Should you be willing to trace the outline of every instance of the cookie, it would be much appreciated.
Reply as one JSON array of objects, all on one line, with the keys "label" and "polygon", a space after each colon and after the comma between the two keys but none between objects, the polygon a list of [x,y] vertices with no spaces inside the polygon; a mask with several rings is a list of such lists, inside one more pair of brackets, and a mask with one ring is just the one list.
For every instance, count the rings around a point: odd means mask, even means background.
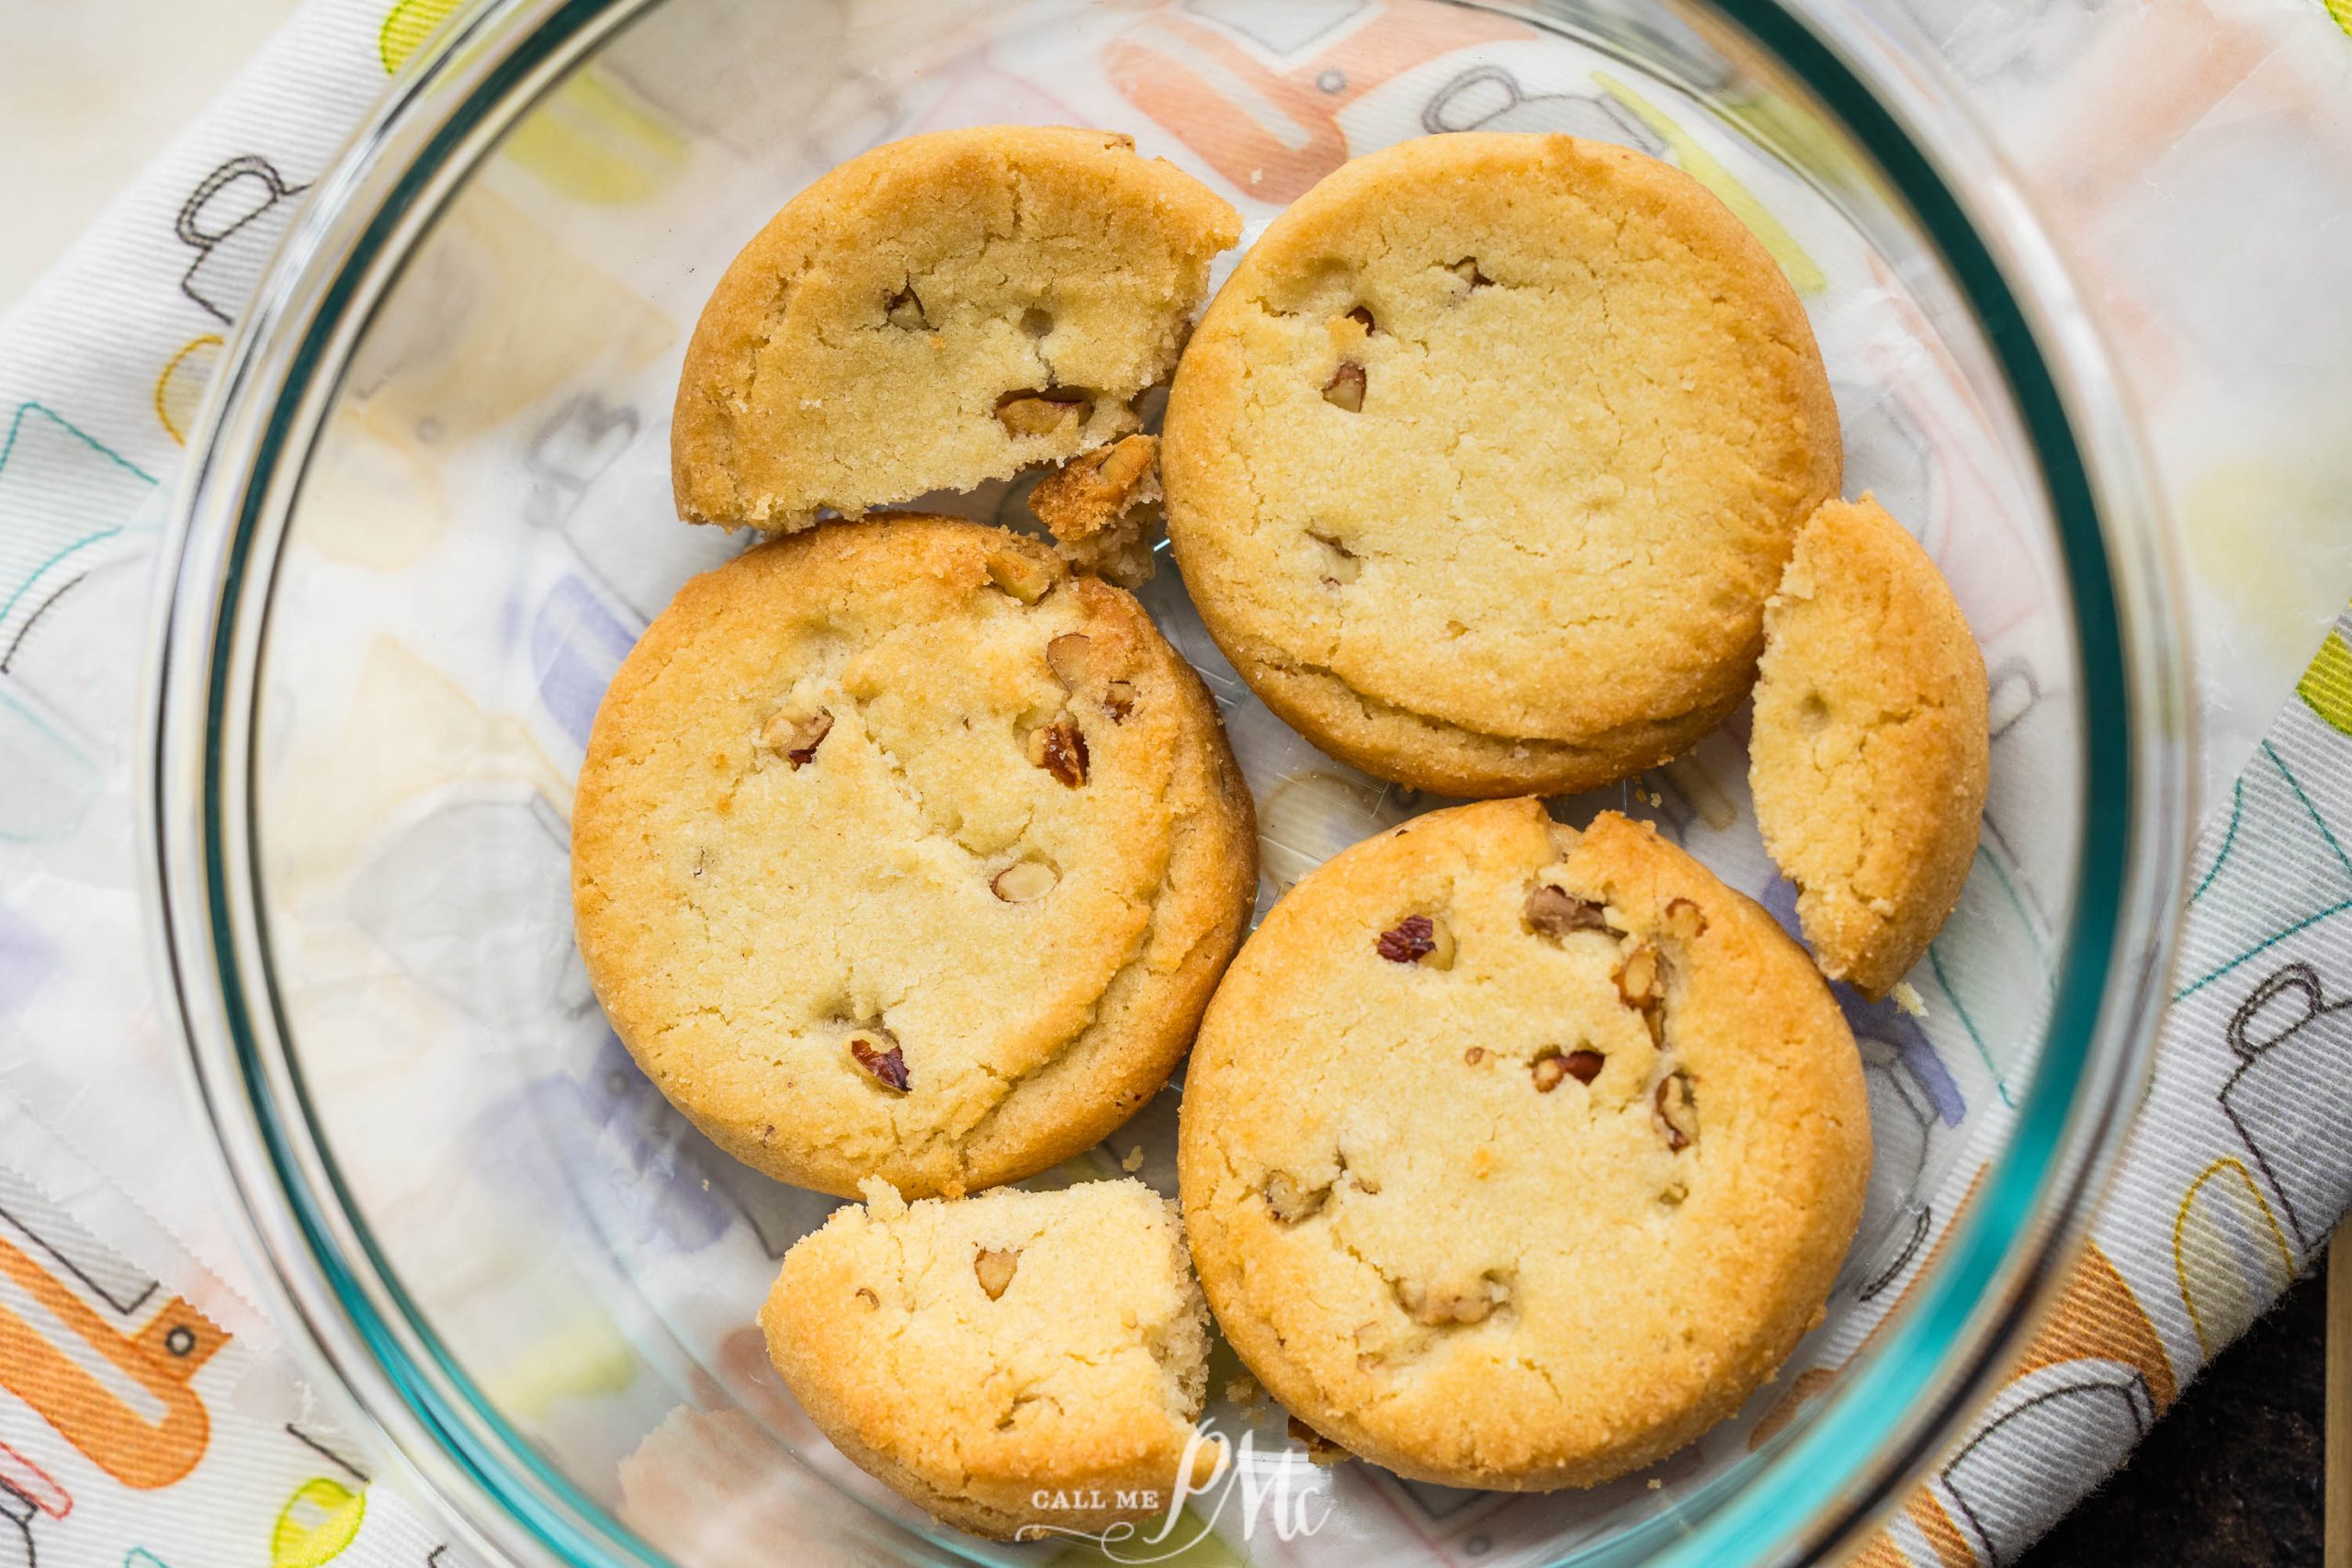
[{"label": "cookie", "polygon": [[590,976],[615,1030],[658,1088],[722,1149],[782,1180],[845,1196],[876,1175],[911,1194],[978,1188],[1039,1171],[1102,1139],[1155,1093],[1182,1055],[1211,988],[1246,927],[1256,889],[1252,808],[1207,693],[1128,593],[1069,571],[1040,541],[959,520],[894,515],[787,536],[687,583],[627,658],[602,703],[577,786],[572,864],[576,935]]},{"label": "cookie", "polygon": [[1324,750],[1383,778],[1453,795],[1584,791],[1667,760],[1708,732],[1737,705],[1752,682],[1763,610],[1804,517],[1837,490],[1843,453],[1823,361],[1793,290],[1759,242],[1704,188],[1669,165],[1621,148],[1552,134],[1466,132],[1410,141],[1345,164],[1276,218],[1220,290],[1186,351],[1170,394],[1161,453],[1170,539],[1208,630],[1260,697]]},{"label": "cookie", "polygon": [[1596,1484],[1661,1459],[1739,1407],[1815,1323],[1860,1219],[1871,1150],[1862,1065],[1838,1008],[1804,953],[1772,919],[1645,825],[1604,812],[1581,834],[1552,822],[1538,801],[1520,799],[1439,810],[1350,848],[1295,886],[1245,945],[1211,1005],[1188,1069],[1179,1145],[1183,1216],[1206,1296],[1233,1348],[1274,1396],[1325,1438],[1407,1477],[1453,1486],[1527,1490]]},{"label": "cookie", "polygon": [[1038,481],[1028,497],[1031,509],[1054,536],[1057,552],[1079,570],[1091,571],[1125,587],[1136,588],[1152,574],[1153,530],[1161,519],[1161,490],[1157,468],[1158,439],[1139,433],[1075,459]]},{"label": "cookie", "polygon": [[1920,958],[1957,903],[1975,852],[1988,782],[1988,694],[1985,664],[1961,609],[1926,550],[1867,493],[1860,502],[1828,502],[1806,524],[1769,611],[1750,746],[1750,777],[1759,828],[1771,858],[1797,886],[1799,921],[1823,973],[1883,998]]},{"label": "cookie", "polygon": [[1122,1179],[1037,1193],[1007,1189],[964,1200],[904,1202],[883,1183],[869,1184],[866,1206],[844,1208],[790,1249],[760,1318],[774,1365],[814,1423],[851,1460],[940,1520],[998,1540],[1069,1533],[1095,1536],[1115,1523],[1166,1514],[1176,1481],[1206,1483],[1219,1449],[1193,1439],[1207,1385],[1207,1315],[1187,1264],[1175,1207],[1136,1180]]},{"label": "cookie", "polygon": [[834,169],[795,197],[734,260],[702,312],[684,357],[672,430],[673,491],[686,520],[791,532],[830,511],[851,516],[941,490],[963,490],[1099,446],[1139,427],[1134,399],[1169,378],[1205,288],[1210,260],[1239,237],[1235,209],[1170,163],[1136,154],[1131,138],[1103,131],[1006,126],[931,132],[876,148]]}]

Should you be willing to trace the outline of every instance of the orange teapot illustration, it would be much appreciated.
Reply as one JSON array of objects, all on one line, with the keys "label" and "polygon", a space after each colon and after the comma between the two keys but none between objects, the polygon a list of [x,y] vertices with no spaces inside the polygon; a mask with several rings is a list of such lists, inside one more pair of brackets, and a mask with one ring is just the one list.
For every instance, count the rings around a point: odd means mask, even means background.
[{"label": "orange teapot illustration", "polygon": [[1361,4],[1312,22],[1233,4],[1148,14],[1106,47],[1104,60],[1112,79],[1130,103],[1175,133],[1236,187],[1265,201],[1288,202],[1346,160],[1349,146],[1338,117],[1363,96],[1447,52],[1468,46],[1535,36],[1527,23],[1448,6],[1415,5],[1389,7]]},{"label": "orange teapot illustration", "polygon": [[93,1372],[83,1358],[5,1305],[0,1305],[0,1385],[22,1400],[107,1474],[132,1489],[153,1489],[170,1485],[194,1469],[209,1443],[209,1418],[189,1380],[231,1337],[182,1298],[173,1296],[134,1334],[116,1328],[19,1247],[0,1237],[0,1274],[146,1396],[142,1409]]}]

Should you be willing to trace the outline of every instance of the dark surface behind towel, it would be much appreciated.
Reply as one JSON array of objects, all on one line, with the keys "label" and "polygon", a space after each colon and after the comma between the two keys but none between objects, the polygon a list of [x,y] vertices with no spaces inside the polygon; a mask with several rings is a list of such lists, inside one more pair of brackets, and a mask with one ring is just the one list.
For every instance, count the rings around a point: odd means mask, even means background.
[{"label": "dark surface behind towel", "polygon": [[2196,1382],[2113,1478],[2079,1506],[2018,1562],[2018,1568],[2317,1568],[2322,1562],[2325,1282],[2324,1260]]}]

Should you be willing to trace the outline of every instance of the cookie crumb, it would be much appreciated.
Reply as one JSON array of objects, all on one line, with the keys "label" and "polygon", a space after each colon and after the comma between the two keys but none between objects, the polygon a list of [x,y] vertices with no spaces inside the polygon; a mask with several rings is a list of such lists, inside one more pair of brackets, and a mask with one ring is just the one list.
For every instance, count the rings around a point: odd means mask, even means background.
[{"label": "cookie crumb", "polygon": [[1225,1386],[1224,1394],[1227,1401],[1238,1406],[1252,1406],[1263,1397],[1264,1390],[1250,1374],[1244,1372],[1238,1375]]},{"label": "cookie crumb", "polygon": [[1160,483],[1157,467],[1158,437],[1133,434],[1106,447],[1080,455],[1044,479],[1031,491],[1030,507],[1054,536],[1056,550],[1075,568],[1130,589],[1139,586],[1152,574],[1154,533],[1162,517]]},{"label": "cookie crumb", "polygon": [[1140,1145],[1132,1147],[1125,1156],[1120,1161],[1122,1169],[1127,1173],[1132,1174],[1141,1169],[1145,1162],[1145,1152]]},{"label": "cookie crumb", "polygon": [[1303,1447],[1310,1461],[1318,1466],[1333,1466],[1352,1461],[1356,1456],[1340,1445],[1333,1442],[1295,1416],[1290,1416],[1287,1426],[1288,1436]]},{"label": "cookie crumb", "polygon": [[1645,1484],[1647,1489],[1653,1491],[1661,1489],[1662,1482],[1660,1478],[1653,1477],[1647,1480]]},{"label": "cookie crumb", "polygon": [[1927,1010],[1922,996],[1906,981],[1900,981],[1894,986],[1889,994],[1891,998],[1903,1012],[1914,1018],[1926,1018]]}]

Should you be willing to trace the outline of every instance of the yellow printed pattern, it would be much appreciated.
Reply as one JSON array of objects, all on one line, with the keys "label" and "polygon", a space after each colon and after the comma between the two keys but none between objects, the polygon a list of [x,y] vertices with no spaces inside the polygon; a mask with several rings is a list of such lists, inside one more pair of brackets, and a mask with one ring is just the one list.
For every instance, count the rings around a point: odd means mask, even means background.
[{"label": "yellow printed pattern", "polygon": [[[2346,735],[2352,735],[2352,647],[2339,631],[2330,633],[2296,687],[2297,695],[2331,727]],[[2352,16],[2352,0],[2333,0],[2340,8],[2338,17]]]},{"label": "yellow printed pattern", "polygon": [[379,54],[387,73],[395,73],[438,28],[457,10],[460,0],[401,0],[389,11],[379,35]]},{"label": "yellow printed pattern", "polygon": [[366,1510],[365,1493],[355,1491],[332,1479],[322,1477],[306,1482],[293,1494],[278,1516],[272,1533],[270,1553],[272,1568],[322,1568],[347,1548],[358,1533]]}]

